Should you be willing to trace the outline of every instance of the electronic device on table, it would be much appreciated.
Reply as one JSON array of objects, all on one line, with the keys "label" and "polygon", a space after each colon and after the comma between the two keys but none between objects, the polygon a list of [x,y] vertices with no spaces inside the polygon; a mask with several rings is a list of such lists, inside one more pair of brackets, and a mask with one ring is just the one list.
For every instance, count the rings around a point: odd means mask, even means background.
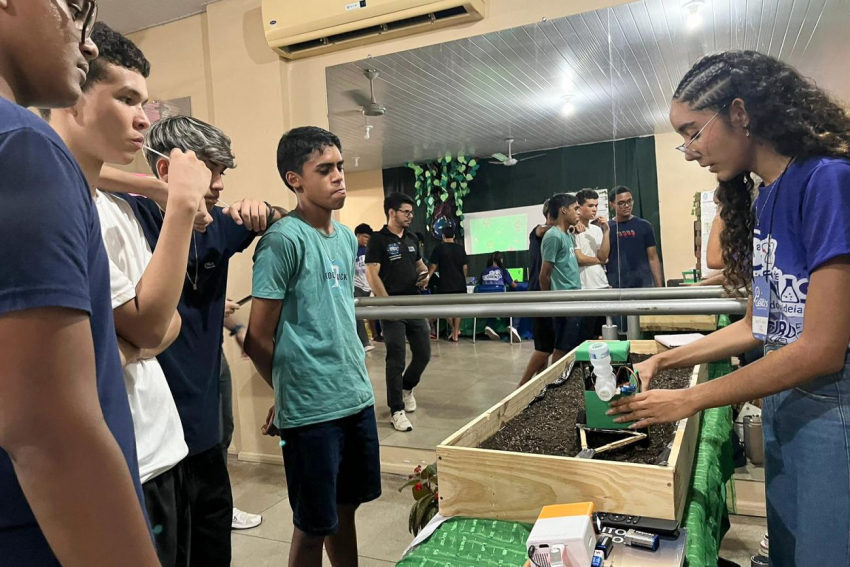
[{"label": "electronic device on table", "polygon": [[593,503],[586,502],[572,504],[548,506],[543,508],[527,540],[528,567],[681,567],[684,563],[687,529],[680,529],[677,521],[643,517],[604,512],[595,512]]},{"label": "electronic device on table", "polygon": [[596,539],[592,521],[594,504],[590,502],[544,506],[527,540],[528,557],[533,567],[585,567],[591,565]]}]

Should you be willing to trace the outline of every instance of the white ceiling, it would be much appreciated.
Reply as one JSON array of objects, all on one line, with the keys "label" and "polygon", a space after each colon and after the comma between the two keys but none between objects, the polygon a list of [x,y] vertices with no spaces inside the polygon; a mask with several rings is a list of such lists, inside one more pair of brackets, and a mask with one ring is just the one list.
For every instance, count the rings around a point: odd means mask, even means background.
[{"label": "white ceiling", "polygon": [[[482,156],[506,151],[505,137],[515,137],[514,153],[644,135],[668,130],[667,106],[677,83],[691,65],[704,54],[729,49],[755,49],[782,58],[835,93],[850,99],[850,78],[830,65],[850,60],[850,0],[705,0],[702,25],[690,31],[682,0],[646,0],[617,7],[327,68],[329,120],[331,129],[341,137],[350,168],[358,160],[361,171],[397,166],[407,161],[426,161],[448,152]],[[381,72],[376,82],[377,100],[388,108],[386,116],[367,119],[373,127],[369,141],[364,138],[366,118],[357,111],[356,98],[368,95],[368,82],[361,70],[371,67]],[[564,117],[564,92],[571,92],[575,112]]]},{"label": "white ceiling", "polygon": [[117,31],[125,34],[130,33],[204,12],[206,4],[210,4],[217,0],[98,0],[99,19]]}]

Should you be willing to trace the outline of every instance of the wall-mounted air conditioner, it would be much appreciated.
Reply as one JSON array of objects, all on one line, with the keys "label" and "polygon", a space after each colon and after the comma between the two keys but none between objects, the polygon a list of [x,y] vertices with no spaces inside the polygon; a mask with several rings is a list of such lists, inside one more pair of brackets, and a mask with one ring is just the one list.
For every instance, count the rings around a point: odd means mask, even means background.
[{"label": "wall-mounted air conditioner", "polygon": [[487,0],[262,0],[262,10],[266,37],[269,45],[285,58],[296,59],[398,37],[479,20],[484,18]]}]

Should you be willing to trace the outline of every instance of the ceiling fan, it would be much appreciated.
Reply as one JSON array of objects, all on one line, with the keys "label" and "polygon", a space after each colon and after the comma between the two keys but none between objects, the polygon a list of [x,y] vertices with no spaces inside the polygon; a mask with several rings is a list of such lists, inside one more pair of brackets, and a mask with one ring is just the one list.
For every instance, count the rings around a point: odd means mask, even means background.
[{"label": "ceiling fan", "polygon": [[546,154],[540,154],[519,159],[514,158],[512,155],[512,145],[514,141],[514,138],[506,138],[505,140],[508,145],[508,154],[507,156],[501,153],[496,153],[491,156],[499,161],[490,161],[491,164],[500,164],[509,167],[514,166],[520,162],[529,160],[544,156]]},{"label": "ceiling fan", "polygon": [[356,104],[360,107],[358,110],[345,111],[335,114],[360,113],[368,117],[372,117],[383,116],[387,111],[386,107],[377,102],[374,89],[374,81],[379,76],[379,72],[374,69],[364,69],[363,73],[369,81],[370,87],[370,96],[368,97],[363,93],[359,91],[348,91],[344,93],[347,96]]}]

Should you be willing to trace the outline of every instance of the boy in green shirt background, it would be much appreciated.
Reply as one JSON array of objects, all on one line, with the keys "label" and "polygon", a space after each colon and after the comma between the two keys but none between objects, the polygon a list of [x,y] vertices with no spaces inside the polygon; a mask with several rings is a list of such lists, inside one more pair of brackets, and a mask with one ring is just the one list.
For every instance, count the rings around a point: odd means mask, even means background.
[{"label": "boy in green shirt background", "polygon": [[[541,244],[542,264],[539,281],[541,290],[550,291],[581,290],[581,284],[579,267],[576,252],[577,244],[571,232],[580,220],[579,207],[576,197],[568,194],[557,194],[549,199],[550,214],[555,220],[555,226],[546,232]],[[555,334],[555,349],[552,362],[559,360],[584,340],[584,317],[553,317],[553,323]]]},{"label": "boy in green shirt background", "polygon": [[245,348],[260,374],[275,390],[275,405],[263,430],[268,434],[281,436],[288,491],[295,526],[289,559],[289,567],[321,567],[324,546],[334,567],[355,566],[358,561],[355,515],[358,505],[377,499],[381,493],[379,446],[374,411],[374,396],[365,365],[364,349],[357,336],[354,309],[354,276],[358,243],[352,231],[332,219],[333,211],[343,208],[346,193],[340,142],[335,135],[318,127],[295,128],[281,138],[277,154],[278,169],[285,183],[297,196],[298,206],[288,217],[269,228],[257,246],[254,259],[252,306]]}]

